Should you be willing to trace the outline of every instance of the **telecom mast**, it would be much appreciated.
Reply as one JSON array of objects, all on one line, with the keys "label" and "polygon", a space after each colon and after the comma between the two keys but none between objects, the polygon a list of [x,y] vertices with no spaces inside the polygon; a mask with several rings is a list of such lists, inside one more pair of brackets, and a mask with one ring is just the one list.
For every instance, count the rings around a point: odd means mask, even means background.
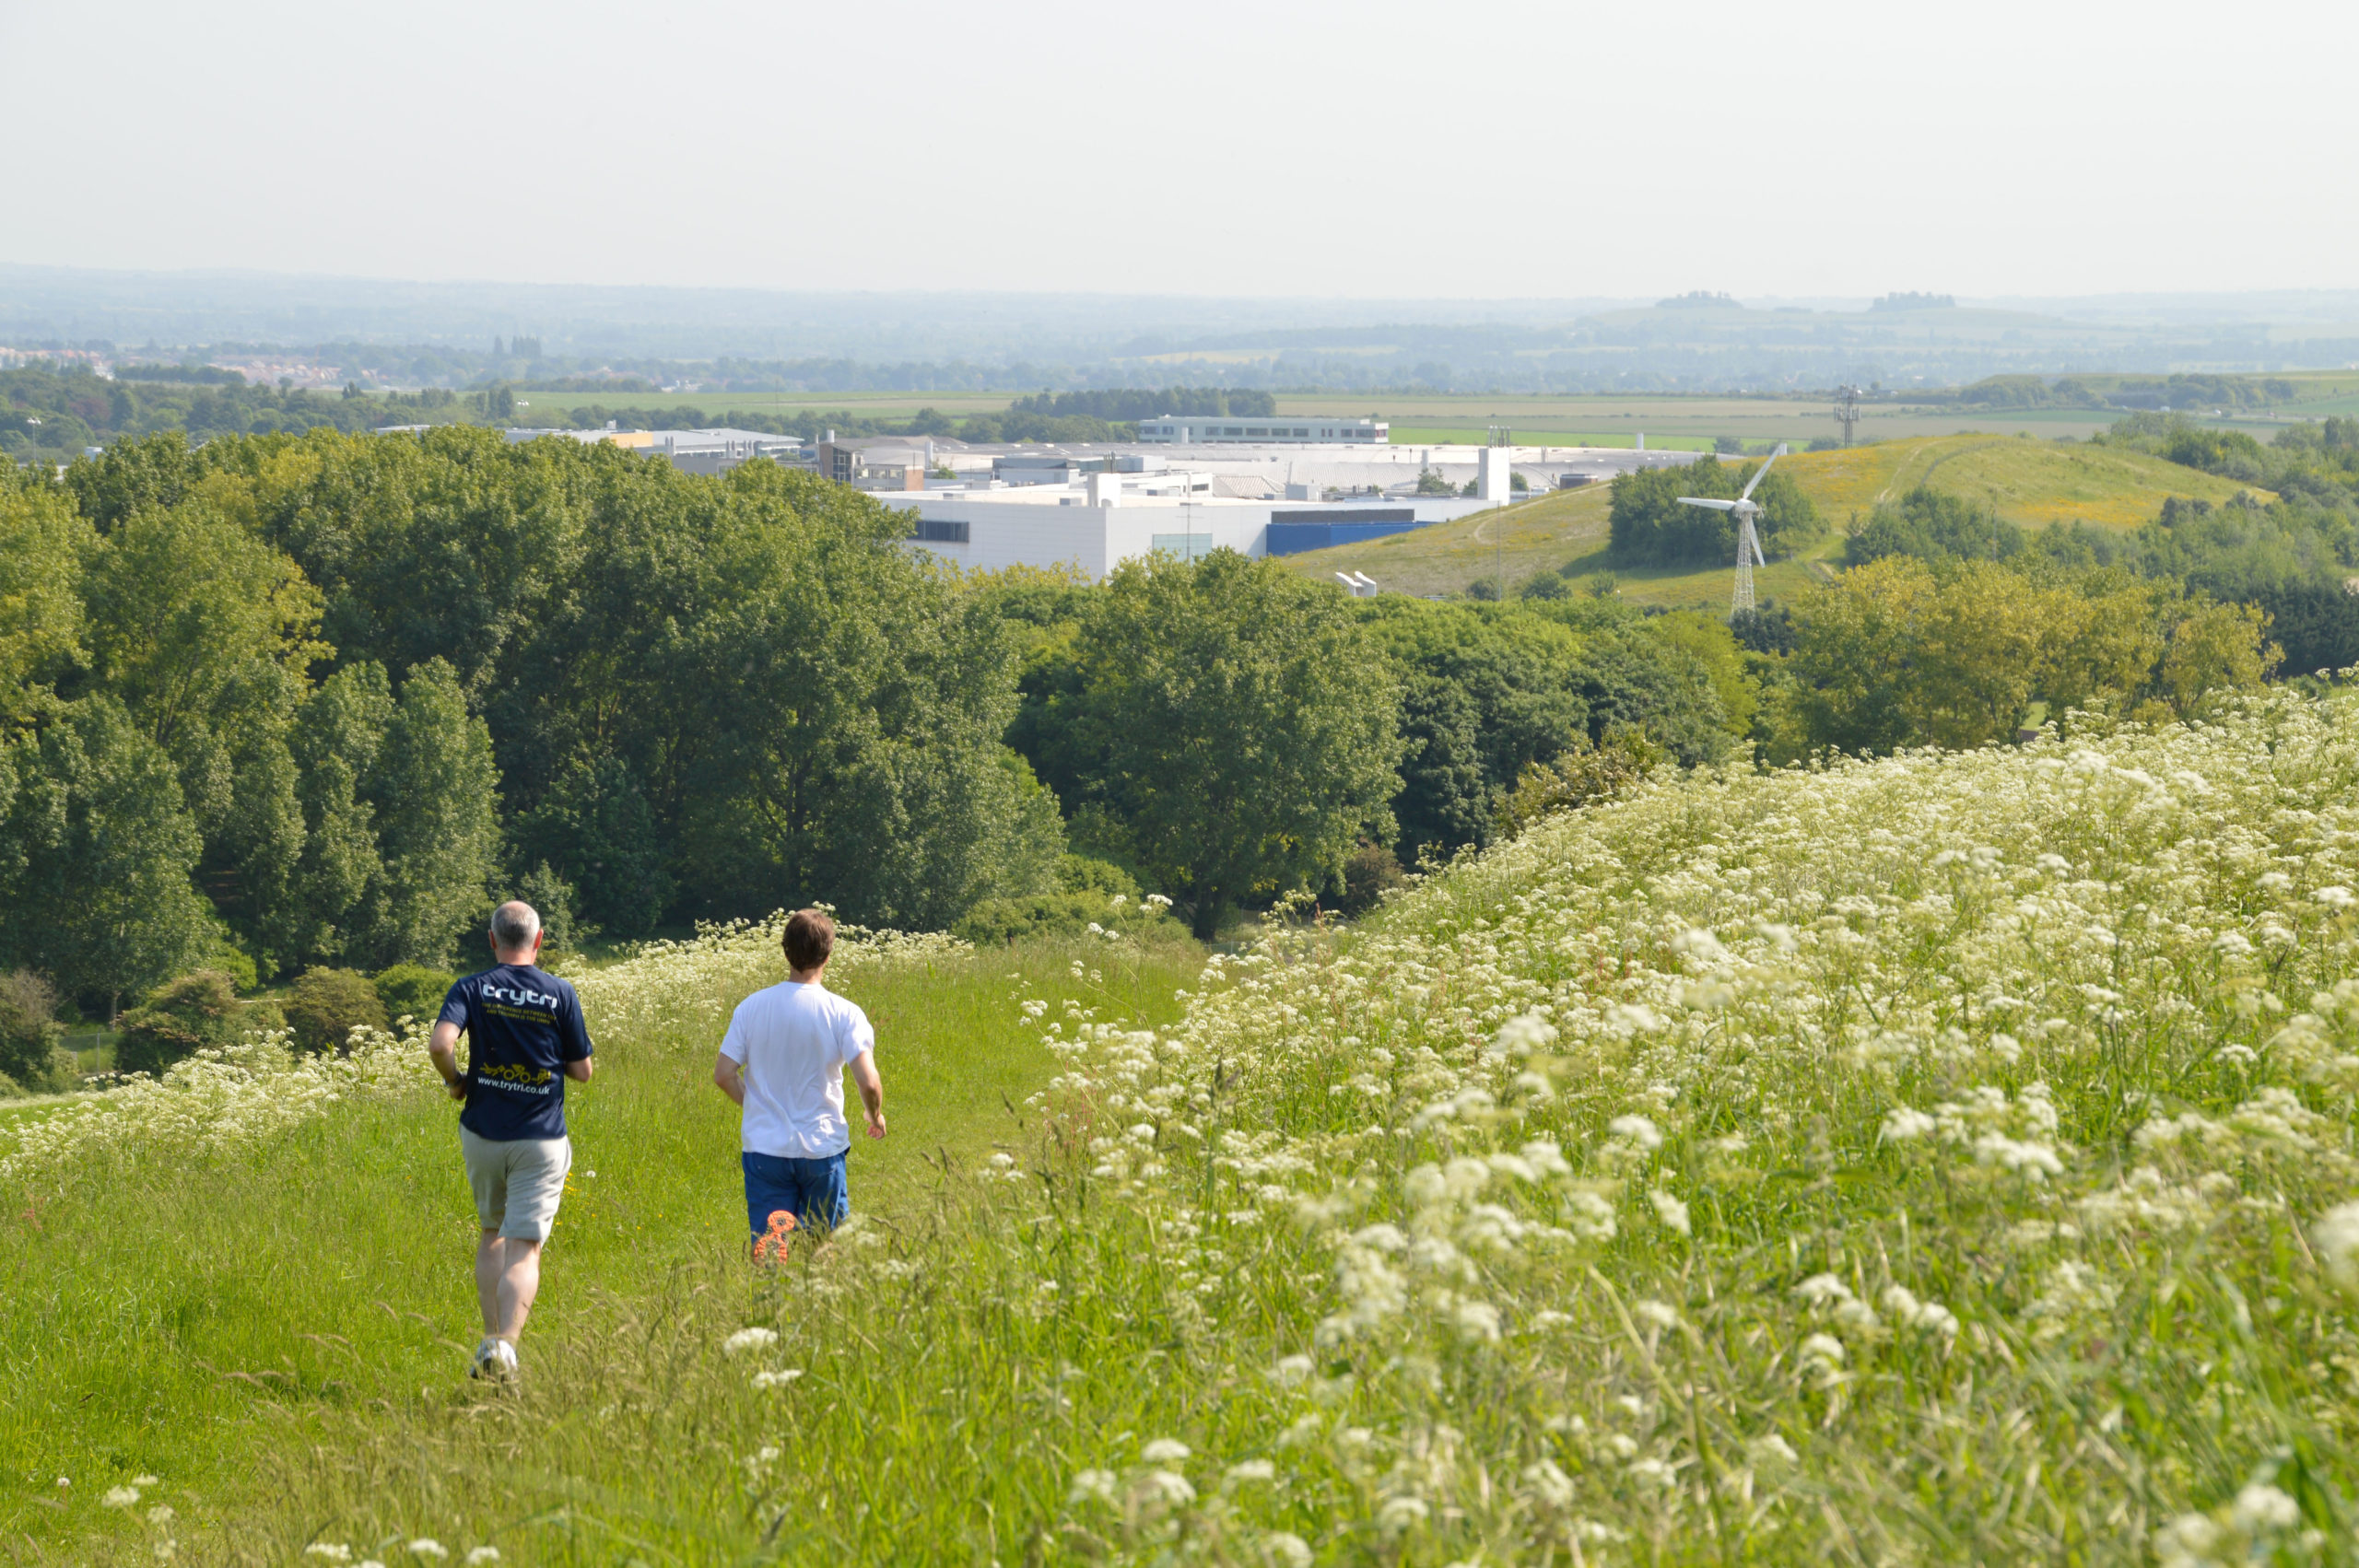
[{"label": "telecom mast", "polygon": [[1861,416],[1859,406],[1860,390],[1855,385],[1847,384],[1837,388],[1837,402],[1832,416],[1842,425],[1843,433],[1842,445],[1847,448],[1853,444],[1856,426]]}]

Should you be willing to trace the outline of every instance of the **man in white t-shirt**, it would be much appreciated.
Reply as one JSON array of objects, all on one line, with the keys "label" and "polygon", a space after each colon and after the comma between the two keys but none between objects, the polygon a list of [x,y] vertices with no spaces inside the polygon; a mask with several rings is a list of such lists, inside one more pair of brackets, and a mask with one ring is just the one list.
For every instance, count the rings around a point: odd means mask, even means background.
[{"label": "man in white t-shirt", "polygon": [[753,993],[737,1006],[714,1064],[714,1082],[743,1110],[741,1145],[749,1226],[757,1241],[769,1230],[772,1213],[792,1212],[798,1226],[840,1224],[851,1212],[845,1165],[851,1140],[844,1105],[842,1073],[849,1065],[863,1103],[870,1139],[886,1137],[882,1083],[874,1059],[874,1034],[862,1008],[825,989],[823,978],[836,933],[832,920],[822,911],[805,908],[790,918],[782,941],[792,975],[786,982]]}]

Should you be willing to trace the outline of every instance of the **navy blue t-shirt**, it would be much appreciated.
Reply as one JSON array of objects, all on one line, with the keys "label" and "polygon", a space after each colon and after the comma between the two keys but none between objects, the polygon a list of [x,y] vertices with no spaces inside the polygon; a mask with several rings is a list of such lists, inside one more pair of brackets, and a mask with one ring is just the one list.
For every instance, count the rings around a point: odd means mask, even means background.
[{"label": "navy blue t-shirt", "polygon": [[502,965],[460,979],[448,991],[438,1020],[460,1025],[470,1040],[466,1101],[461,1116],[462,1126],[487,1141],[552,1140],[565,1136],[563,1064],[587,1059],[593,1053],[579,1000],[570,984],[532,965]]}]

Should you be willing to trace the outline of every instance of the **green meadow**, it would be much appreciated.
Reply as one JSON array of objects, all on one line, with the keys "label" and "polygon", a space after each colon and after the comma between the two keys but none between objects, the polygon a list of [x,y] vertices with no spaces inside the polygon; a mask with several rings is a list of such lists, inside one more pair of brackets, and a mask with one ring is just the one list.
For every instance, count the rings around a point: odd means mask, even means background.
[{"label": "green meadow", "polygon": [[[8,1221],[0,1233],[0,1537],[17,1562],[151,1561],[145,1512],[161,1503],[178,1512],[185,1561],[292,1562],[314,1528],[375,1506],[359,1459],[388,1429],[495,1427],[562,1415],[545,1400],[574,1398],[617,1335],[665,1330],[648,1315],[734,1309],[757,1285],[747,1268],[734,1110],[710,1083],[726,1012],[753,982],[740,965],[671,985],[664,1007],[611,1028],[593,1007],[600,1072],[568,1096],[576,1162],[523,1348],[530,1374],[521,1400],[495,1399],[464,1379],[466,1352],[479,1335],[470,1269],[476,1223],[458,1163],[454,1107],[435,1091],[417,1050],[405,1093],[346,1100],[289,1128],[205,1150],[135,1137],[5,1183]],[[1019,1133],[1011,1108],[1041,1087],[1056,1066],[1019,1003],[1075,1004],[1144,1025],[1169,1023],[1202,959],[1191,943],[1112,954],[1086,943],[1053,942],[844,966],[834,985],[866,1008],[879,1033],[890,1136],[854,1148],[851,1180],[856,1210],[885,1226],[933,1223],[939,1189]],[[479,1480],[512,1494],[474,1527],[510,1544],[569,1497],[575,1482],[552,1470]],[[618,1485],[685,1457],[643,1452],[610,1430],[593,1465]],[[105,1493],[145,1474],[159,1478],[137,1510],[106,1506]],[[414,1536],[454,1529],[445,1517],[409,1515]],[[13,1108],[16,1118],[58,1114],[50,1102]]]}]

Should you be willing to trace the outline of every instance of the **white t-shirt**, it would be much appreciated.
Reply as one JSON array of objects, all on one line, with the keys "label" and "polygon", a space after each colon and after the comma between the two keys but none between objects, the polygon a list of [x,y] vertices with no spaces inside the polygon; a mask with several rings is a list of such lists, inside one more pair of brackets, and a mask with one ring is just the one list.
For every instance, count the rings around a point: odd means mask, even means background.
[{"label": "white t-shirt", "polygon": [[826,1158],[848,1151],[851,1140],[844,1107],[842,1070],[874,1047],[874,1032],[862,1009],[817,984],[787,981],[753,993],[737,1005],[720,1052],[744,1067],[745,1092],[741,1136],[743,1151],[787,1158]]}]

